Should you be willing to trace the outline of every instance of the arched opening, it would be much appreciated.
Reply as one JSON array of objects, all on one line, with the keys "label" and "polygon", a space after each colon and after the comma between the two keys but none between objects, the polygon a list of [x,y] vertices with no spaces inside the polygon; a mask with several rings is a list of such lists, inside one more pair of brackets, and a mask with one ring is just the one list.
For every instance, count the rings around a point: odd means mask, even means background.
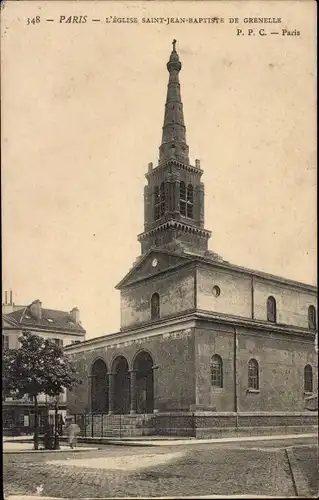
[{"label": "arched opening", "polygon": [[156,320],[160,318],[160,298],[158,293],[154,293],[151,298],[151,318],[152,320]]},{"label": "arched opening", "polygon": [[109,408],[108,393],[108,380],[107,367],[105,363],[102,359],[97,359],[93,364],[91,372],[91,412],[100,413],[108,413]]},{"label": "arched opening", "polygon": [[267,300],[267,320],[271,322],[276,322],[277,318],[276,301],[274,297],[270,296]]},{"label": "arched opening", "polygon": [[310,305],[308,309],[308,326],[310,330],[316,330],[316,311],[315,306],[311,305]]},{"label": "arched opening", "polygon": [[186,196],[186,186],[184,181],[180,182],[180,211],[181,215],[186,216],[186,205],[187,201]]},{"label": "arched opening", "polygon": [[214,387],[222,388],[223,386],[223,364],[222,359],[219,355],[215,355],[212,357],[211,364],[211,385]]},{"label": "arched opening", "polygon": [[159,187],[157,186],[154,187],[153,207],[153,214],[154,220],[158,220],[160,217],[160,196]]},{"label": "arched opening", "polygon": [[163,181],[160,186],[160,217],[163,217],[165,213],[165,185]]},{"label": "arched opening", "polygon": [[187,188],[187,217],[192,218],[193,218],[193,212],[194,196],[194,192],[192,184],[189,184]]},{"label": "arched opening", "polygon": [[128,363],[125,357],[119,355],[115,360],[113,364],[112,373],[113,371],[115,379],[114,396],[114,412],[117,414],[126,414],[130,412],[130,379]]},{"label": "arched opening", "polygon": [[137,413],[152,413],[154,409],[154,391],[153,368],[153,360],[150,354],[145,351],[141,351],[136,357],[134,363],[133,368],[136,372],[136,393],[137,409]]},{"label": "arched opening", "polygon": [[308,393],[312,393],[313,391],[313,374],[311,364],[310,366],[309,364],[305,366],[304,371],[304,391]]},{"label": "arched opening", "polygon": [[259,367],[258,363],[256,359],[250,359],[248,365],[248,388],[250,389],[259,390]]}]

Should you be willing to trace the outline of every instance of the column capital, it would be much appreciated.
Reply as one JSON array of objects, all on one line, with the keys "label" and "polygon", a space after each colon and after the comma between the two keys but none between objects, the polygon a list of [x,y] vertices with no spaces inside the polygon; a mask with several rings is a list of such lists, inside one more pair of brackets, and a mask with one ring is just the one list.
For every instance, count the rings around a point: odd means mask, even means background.
[{"label": "column capital", "polygon": [[133,369],[129,370],[129,373],[137,373],[138,370],[136,369]]}]

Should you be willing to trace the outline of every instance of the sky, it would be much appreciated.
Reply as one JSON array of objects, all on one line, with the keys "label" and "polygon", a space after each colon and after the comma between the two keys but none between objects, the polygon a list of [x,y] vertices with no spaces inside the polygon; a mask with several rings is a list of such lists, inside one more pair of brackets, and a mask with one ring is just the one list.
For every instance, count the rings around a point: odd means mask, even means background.
[{"label": "sky", "polygon": [[[15,304],[27,304],[39,298],[45,308],[68,310],[77,305],[88,338],[118,331],[120,327],[120,293],[114,287],[125,275],[141,252],[136,236],[143,231],[143,191],[148,162],[157,164],[168,78],[166,66],[174,37],[182,64],[180,80],[191,163],[200,158],[205,186],[205,227],[213,232],[208,247],[229,262],[311,284],[316,284],[316,41],[314,2],[251,2],[63,2],[37,2],[11,2],[2,11],[2,202],[3,290],[12,290]],[[282,23],[275,27],[300,30],[300,36],[236,36],[236,26],[227,22],[229,16],[242,18],[250,16],[282,17]],[[226,22],[221,24],[142,24],[141,17],[212,17],[218,14]],[[90,20],[110,16],[138,17],[140,22],[107,24]],[[62,15],[88,15],[87,24],[59,24]],[[27,25],[27,17],[41,16],[39,25]],[[269,25],[252,25],[256,29],[269,29]],[[239,28],[252,27],[240,22]],[[45,22],[44,18],[53,18],[55,22]]]}]

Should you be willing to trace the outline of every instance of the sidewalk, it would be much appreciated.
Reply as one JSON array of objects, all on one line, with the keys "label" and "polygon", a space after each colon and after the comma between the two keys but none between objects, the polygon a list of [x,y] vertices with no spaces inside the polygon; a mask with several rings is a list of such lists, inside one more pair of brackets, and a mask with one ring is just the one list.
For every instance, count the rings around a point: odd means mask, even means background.
[{"label": "sidewalk", "polygon": [[3,442],[16,442],[25,441],[29,441],[33,440],[33,435],[24,435],[20,436],[3,436]]},{"label": "sidewalk", "polygon": [[312,438],[318,438],[317,433],[310,433],[308,434],[280,435],[252,436],[221,438],[198,439],[194,438],[157,438],[153,437],[129,438],[107,438],[97,437],[93,438],[87,437],[85,438],[81,437],[77,438],[79,443],[106,444],[128,446],[169,446],[206,444],[213,443],[217,444],[224,443],[258,441],[281,440]]},{"label": "sidewalk", "polygon": [[[78,437],[78,443],[95,444],[105,444],[123,446],[169,446],[207,444],[211,444],[245,442],[260,441],[300,439],[307,438],[313,438],[317,441],[318,435],[315,433],[309,433],[307,434],[296,434],[292,435],[286,434],[282,435],[250,436],[216,438],[198,439],[194,438],[149,436],[139,437],[114,438],[106,437]],[[24,436],[15,438],[3,438],[3,446],[4,452],[7,450],[13,452],[14,449],[18,450],[31,451],[33,444],[33,438],[29,436]],[[65,442],[66,438],[62,437],[59,442]],[[69,447],[61,446],[61,450],[65,448],[70,451]],[[92,448],[85,448],[87,451],[92,450]],[[28,441],[24,444],[22,441]],[[84,448],[80,446],[80,450]]]}]

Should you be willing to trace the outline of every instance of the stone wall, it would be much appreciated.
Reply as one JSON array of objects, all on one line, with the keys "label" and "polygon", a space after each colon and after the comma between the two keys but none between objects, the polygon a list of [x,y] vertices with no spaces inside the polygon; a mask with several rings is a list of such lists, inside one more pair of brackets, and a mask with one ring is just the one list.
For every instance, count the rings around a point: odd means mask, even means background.
[{"label": "stone wall", "polygon": [[194,341],[194,331],[190,328],[120,343],[110,343],[95,349],[79,351],[71,356],[75,363],[82,379],[83,383],[68,394],[68,408],[71,413],[83,413],[90,410],[90,376],[92,364],[96,359],[101,358],[105,361],[108,373],[112,370],[113,363],[118,355],[124,356],[127,360],[130,369],[133,369],[134,358],[139,351],[146,350],[152,356],[154,367],[154,408],[163,411],[174,411],[189,410],[191,405],[195,403]]},{"label": "stone wall", "polygon": [[195,437],[199,439],[207,438],[230,437],[234,436],[279,435],[305,433],[317,433],[318,415],[310,412],[293,412],[269,413],[265,412],[245,413],[223,412],[176,412],[168,413],[138,415],[89,415],[75,419],[81,429],[81,438],[106,438],[119,437],[123,438],[148,436],[177,437]]},{"label": "stone wall", "polygon": [[[234,411],[234,334],[232,328],[219,325],[212,326],[205,328],[196,328],[195,333],[195,349],[196,391],[196,409],[224,411]],[[222,358],[223,366],[223,388],[214,388],[211,384],[211,359],[214,354],[218,355]]]},{"label": "stone wall", "polygon": [[151,321],[151,298],[154,293],[158,293],[160,297],[160,315],[161,319],[180,313],[189,311],[194,309],[195,302],[194,285],[194,271],[190,267],[182,268],[175,272],[171,271],[169,275],[165,275],[155,276],[148,280],[128,287],[121,290],[121,328],[127,328]]},{"label": "stone wall", "polygon": [[[312,338],[290,335],[288,330],[287,334],[272,333],[271,329],[267,332],[239,329],[238,333],[239,343],[238,378],[239,376],[238,391],[239,411],[303,411],[305,407],[305,399],[307,395],[304,391],[304,367],[309,363],[313,369],[313,378],[314,392],[318,391],[318,364]],[[258,360],[260,371],[260,392],[248,392],[248,374],[247,367],[250,357]]]},{"label": "stone wall", "polygon": [[247,413],[214,413],[195,413],[195,420],[196,438],[203,438],[226,437],[236,436],[279,435],[305,433],[316,433],[318,424],[318,415],[314,415],[310,413],[303,412],[261,413],[263,412]]},{"label": "stone wall", "polygon": [[[227,327],[207,322],[205,326],[199,327],[195,329],[196,377],[196,409],[223,411],[237,411],[241,412],[254,411],[303,411],[305,407],[305,400],[308,395],[304,391],[304,366],[310,364],[313,369],[313,392],[318,392],[318,373],[317,356],[311,336],[293,335],[288,328],[286,333],[273,332],[270,325],[269,331],[239,327]],[[217,353],[223,360],[223,388],[214,388],[211,384],[211,357]],[[248,363],[251,358],[256,359],[259,365],[259,390],[249,390],[248,385]],[[235,329],[237,333],[236,365],[235,362]]]},{"label": "stone wall", "polygon": [[[200,310],[215,312],[236,316],[250,318],[252,317],[252,306],[251,277],[239,273],[235,273],[217,267],[209,266],[197,266],[197,308]],[[220,294],[217,298],[213,293],[213,287],[217,285],[220,289]]]},{"label": "stone wall", "polygon": [[254,281],[254,318],[258,320],[267,321],[267,311],[266,304],[268,296],[272,296],[276,299],[277,319],[277,323],[281,324],[292,325],[304,328],[308,328],[308,309],[310,305],[314,305],[317,310],[317,298],[315,292],[308,292],[282,285],[255,278]]},{"label": "stone wall", "polygon": [[[260,320],[267,321],[267,297],[272,296],[276,299],[277,313],[277,324],[308,328],[308,309],[311,304],[317,308],[317,299],[316,292],[304,290],[285,284],[278,283],[274,281],[256,277],[252,277],[241,272],[201,264],[197,269],[197,308],[201,310]],[[220,294],[217,298],[213,292],[213,286],[219,286]]]}]

